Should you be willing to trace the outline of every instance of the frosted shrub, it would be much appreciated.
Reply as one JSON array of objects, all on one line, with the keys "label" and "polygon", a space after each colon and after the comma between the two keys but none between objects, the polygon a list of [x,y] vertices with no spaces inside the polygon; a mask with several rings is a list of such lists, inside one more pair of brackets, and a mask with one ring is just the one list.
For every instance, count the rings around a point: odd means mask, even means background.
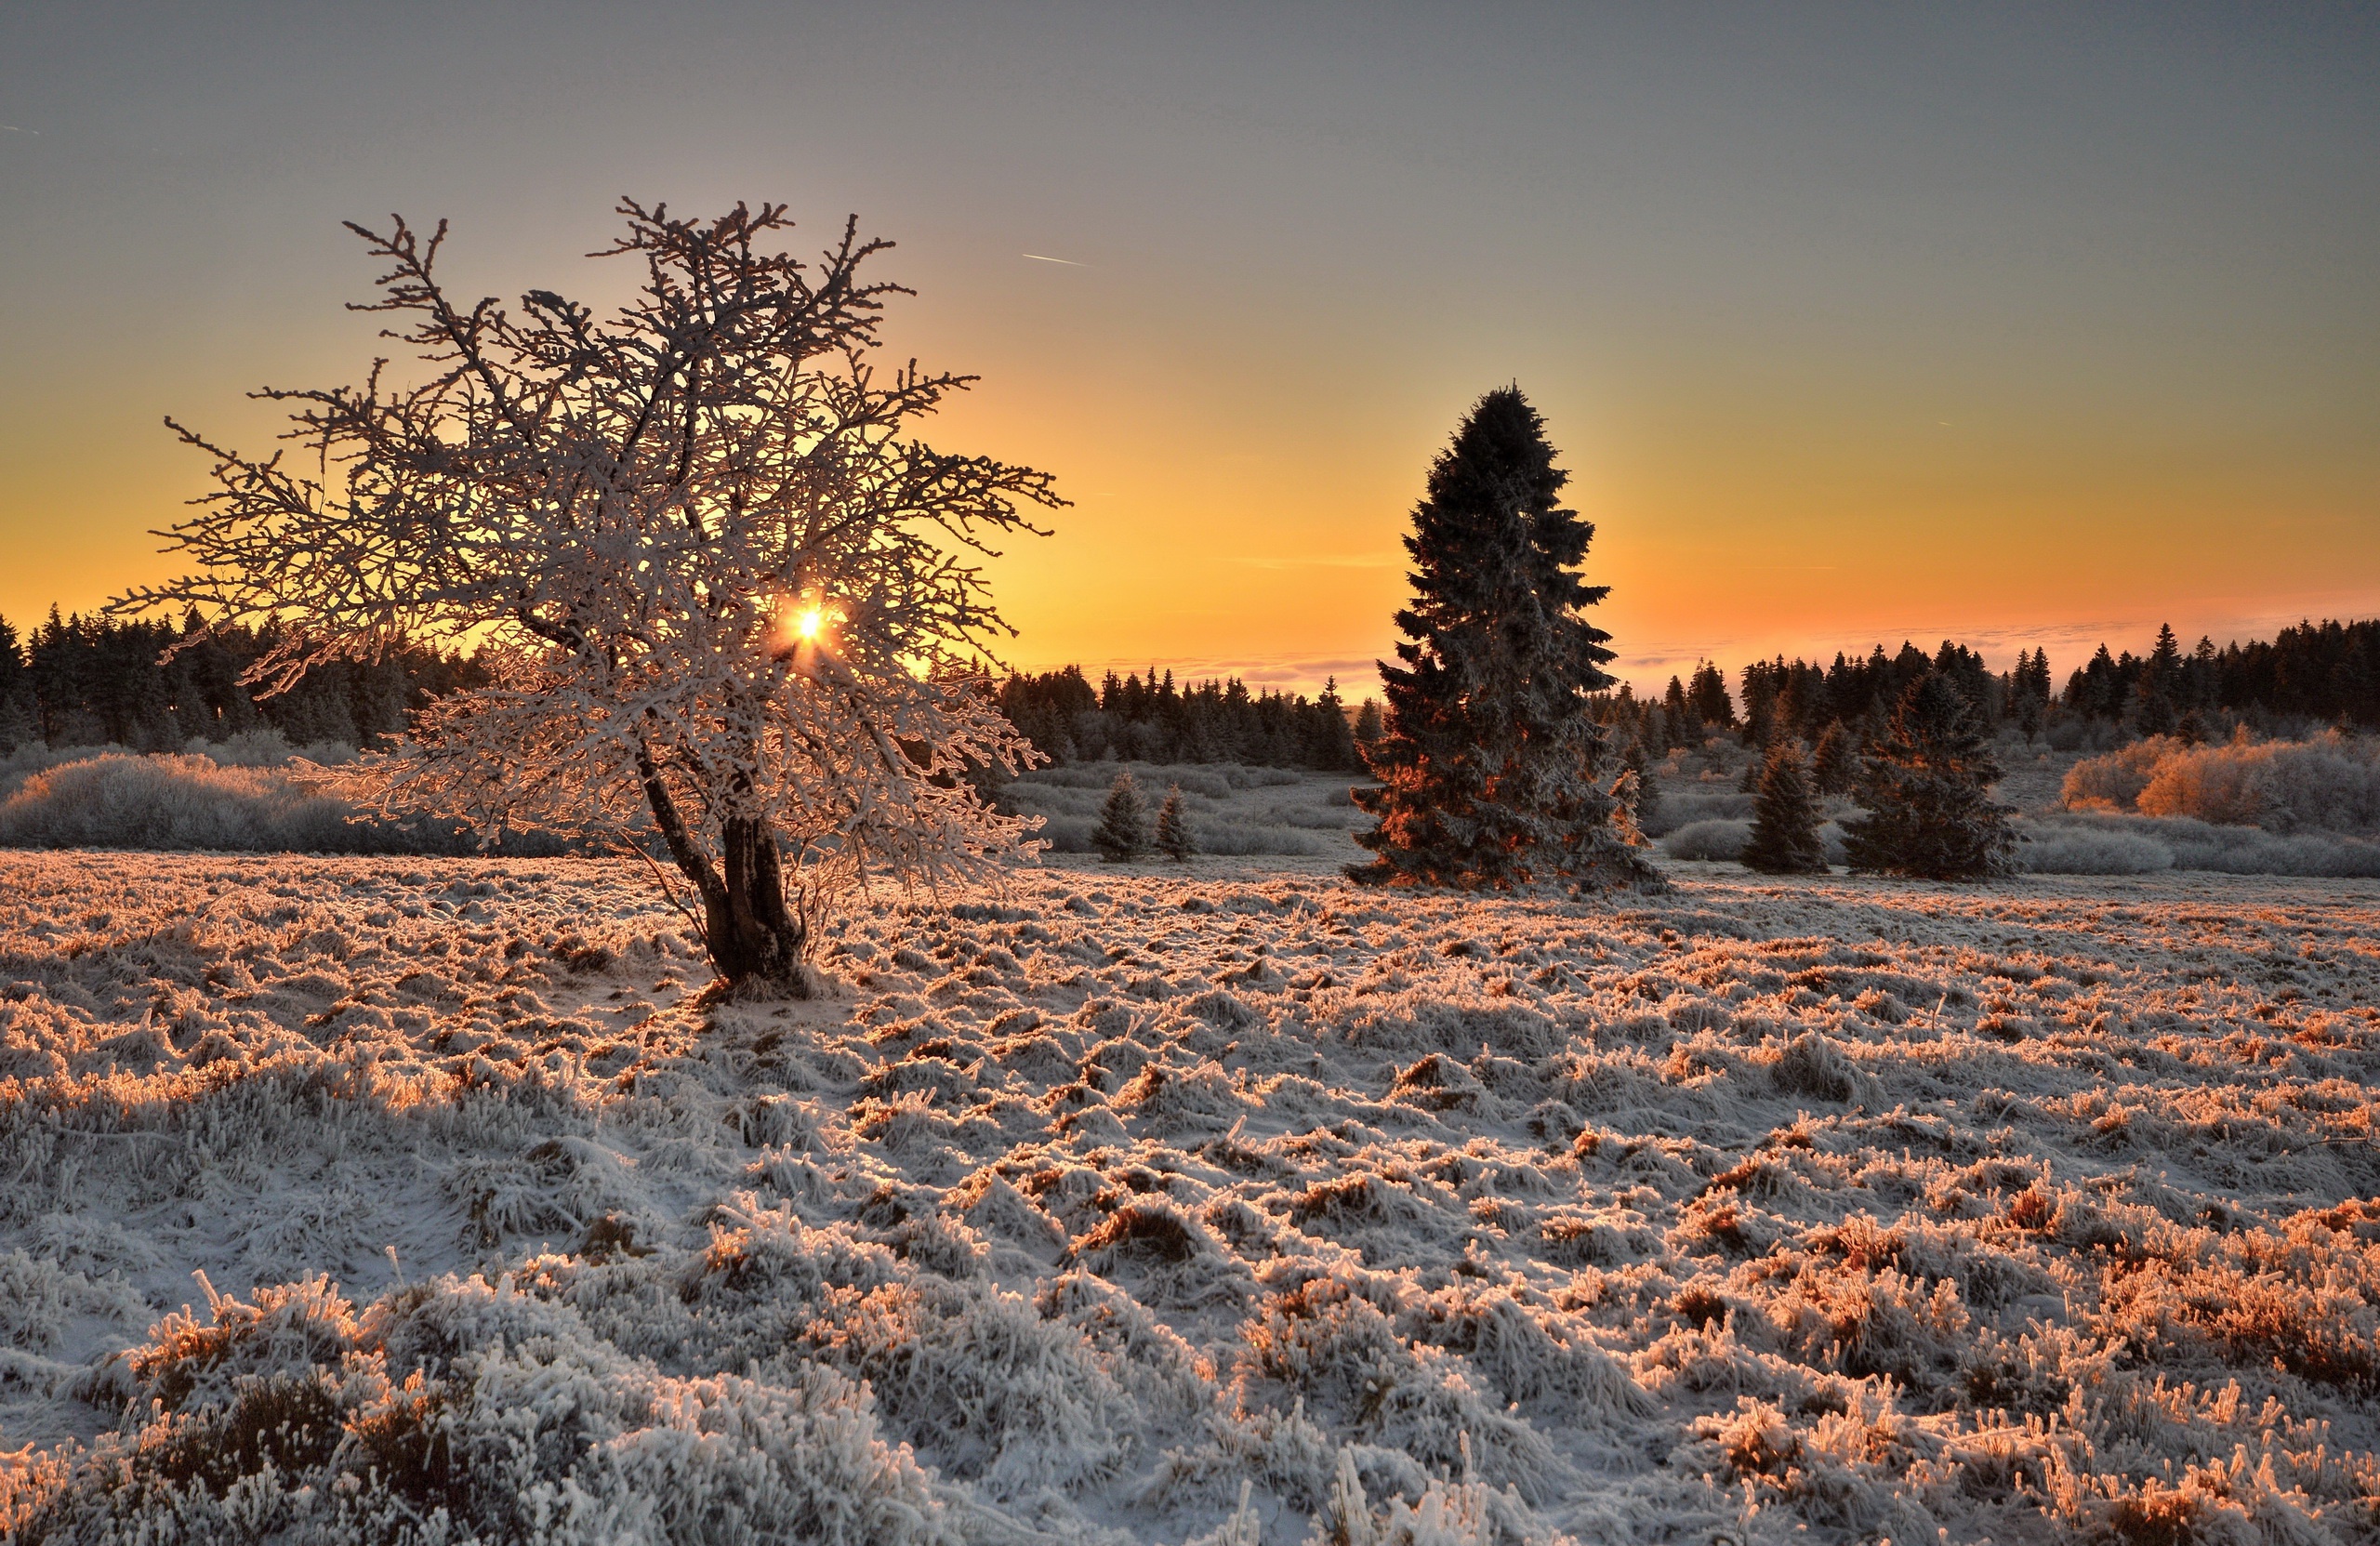
[{"label": "frosted shrub", "polygon": [[2348,832],[2380,830],[2380,742],[2347,738],[2334,732],[2311,741],[2179,748],[2162,760],[2135,802],[2142,813],[2160,816],[2189,816],[2214,824],[2255,826],[2284,833],[2307,827]]},{"label": "frosted shrub", "polygon": [[2220,826],[2187,817],[2152,817],[2108,813],[2080,812],[2020,823],[2020,865],[2033,873],[2103,875],[2152,873],[2171,868],[2236,874],[2336,878],[2380,878],[2380,842],[2328,832],[2275,833],[2250,826]]},{"label": "frosted shrub", "polygon": [[1659,813],[1646,826],[1646,835],[1659,839],[1668,836],[1686,826],[1724,820],[1749,820],[1753,813],[1754,795],[1729,787],[1718,789],[1694,788],[1663,791]]},{"label": "frosted shrub", "polygon": [[2020,827],[2019,864],[2029,872],[2083,875],[2123,875],[2150,873],[2174,867],[2175,856],[2171,849],[2145,834],[2096,826],[2066,826]]},{"label": "frosted shrub", "polygon": [[277,773],[258,768],[221,767],[208,758],[108,753],[36,773],[0,807],[0,843],[15,846],[262,850],[269,849],[334,849],[355,846],[345,822],[350,808],[342,800],[300,790]]},{"label": "frosted shrub", "polygon": [[2334,731],[2309,741],[2191,747],[2171,738],[2155,737],[2076,765],[2064,781],[2063,802],[2070,811],[2137,811],[2146,815],[2189,818],[2221,826],[2251,826],[2283,834],[2307,828],[2345,832],[2380,831],[2380,742],[2344,736]]},{"label": "frosted shrub", "polygon": [[2148,737],[2121,749],[2078,762],[2068,773],[2062,784],[2061,799],[2066,808],[2079,810],[2132,810],[2141,792],[2149,786],[2160,760],[2183,744],[2170,737]]},{"label": "frosted shrub", "polygon": [[1660,848],[1672,859],[1739,861],[1750,838],[1752,822],[1746,819],[1709,819],[1693,822],[1675,829],[1660,840]]}]

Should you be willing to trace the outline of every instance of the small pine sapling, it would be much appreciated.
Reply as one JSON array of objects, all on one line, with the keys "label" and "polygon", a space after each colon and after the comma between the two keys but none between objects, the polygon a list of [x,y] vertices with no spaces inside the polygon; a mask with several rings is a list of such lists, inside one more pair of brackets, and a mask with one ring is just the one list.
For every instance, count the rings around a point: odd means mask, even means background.
[{"label": "small pine sapling", "polygon": [[2016,867],[2016,836],[2009,823],[2013,809],[1991,801],[1987,791],[2001,774],[1969,702],[1946,674],[1932,671],[1910,684],[1892,713],[1884,733],[1871,748],[1857,793],[1867,813],[1844,824],[1851,869],[1936,879],[1976,879],[2008,874]]},{"label": "small pine sapling", "polygon": [[1118,773],[1104,803],[1099,825],[1092,834],[1092,840],[1107,862],[1119,863],[1128,861],[1148,851],[1147,805],[1128,767]]},{"label": "small pine sapling", "polygon": [[1177,863],[1185,863],[1197,853],[1180,789],[1175,786],[1170,787],[1157,813],[1155,842],[1158,851]]},{"label": "small pine sapling", "polygon": [[1799,742],[1781,737],[1771,746],[1765,763],[1755,803],[1754,822],[1741,861],[1749,869],[1770,874],[1825,874],[1828,868],[1818,830],[1822,813]]}]

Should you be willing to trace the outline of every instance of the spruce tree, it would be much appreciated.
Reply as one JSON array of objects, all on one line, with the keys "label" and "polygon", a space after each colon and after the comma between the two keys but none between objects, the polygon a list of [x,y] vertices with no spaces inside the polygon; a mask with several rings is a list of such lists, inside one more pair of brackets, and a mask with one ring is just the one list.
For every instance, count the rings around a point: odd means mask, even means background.
[{"label": "spruce tree", "polygon": [[1610,688],[1608,636],[1581,614],[1607,593],[1578,575],[1593,527],[1556,502],[1568,475],[1556,468],[1540,417],[1516,387],[1490,391],[1477,403],[1433,466],[1405,546],[1413,562],[1413,601],[1397,614],[1399,667],[1380,667],[1393,725],[1372,749],[1371,765],[1382,786],[1355,791],[1355,800],[1378,825],[1356,839],[1377,857],[1347,872],[1359,881],[1498,889],[1560,878],[1586,889],[1659,886],[1659,873],[1620,827],[1612,794],[1601,778],[1606,747],[1588,698]]},{"label": "spruce tree", "polygon": [[41,739],[40,707],[30,670],[25,663],[18,633],[12,625],[0,617],[0,757],[13,752],[20,746]]},{"label": "spruce tree", "polygon": [[1149,839],[1145,802],[1128,767],[1117,773],[1103,806],[1100,822],[1091,839],[1107,862],[1125,862],[1147,851]]},{"label": "spruce tree", "polygon": [[1870,750],[1858,793],[1868,813],[1844,824],[1848,860],[1854,872],[1874,872],[1938,879],[1986,879],[2014,870],[2016,839],[2008,820],[2014,811],[1990,800],[1987,787],[2001,775],[1971,707],[1948,676],[1930,672],[1913,681],[1899,698],[1884,733]]},{"label": "spruce tree", "polygon": [[1813,754],[1812,775],[1817,788],[1822,795],[1838,796],[1850,792],[1859,772],[1857,742],[1840,720],[1832,720],[1820,734]]},{"label": "spruce tree", "polygon": [[2182,659],[2176,638],[2169,624],[2162,625],[2150,654],[2145,662],[2135,690],[2135,725],[2143,736],[2171,734],[2178,720],[2177,698],[2182,682]]},{"label": "spruce tree", "polygon": [[1157,813],[1155,839],[1157,849],[1169,858],[1180,863],[1185,863],[1197,854],[1197,851],[1178,785],[1170,787]]},{"label": "spruce tree", "polygon": [[1353,730],[1353,735],[1365,769],[1368,768],[1371,752],[1384,732],[1384,723],[1379,700],[1368,697],[1362,702]]},{"label": "spruce tree", "polygon": [[1746,866],[1765,874],[1825,874],[1828,868],[1818,830],[1822,815],[1800,742],[1780,736],[1771,747],[1765,760],[1756,800],[1752,828],[1741,860]]},{"label": "spruce tree", "polygon": [[1651,760],[1642,740],[1632,740],[1627,750],[1626,768],[1634,777],[1633,814],[1637,830],[1641,833],[1659,817],[1660,799],[1659,786],[1652,770]]}]

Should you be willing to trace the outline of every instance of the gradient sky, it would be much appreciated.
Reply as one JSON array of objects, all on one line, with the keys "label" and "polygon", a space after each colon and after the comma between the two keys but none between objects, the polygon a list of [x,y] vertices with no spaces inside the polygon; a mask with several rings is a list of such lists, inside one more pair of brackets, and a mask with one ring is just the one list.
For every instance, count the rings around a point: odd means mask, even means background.
[{"label": "gradient sky", "polygon": [[472,296],[543,285],[600,301],[628,271],[588,260],[621,192],[707,212],[742,198],[784,200],[822,244],[848,210],[900,244],[883,271],[921,292],[892,314],[896,350],[985,380],[931,438],[1052,469],[1077,506],[997,569],[1020,664],[1156,662],[1308,686],[1335,670],[1362,695],[1406,586],[1396,544],[1428,461],[1480,391],[1516,379],[1540,407],[1599,536],[1590,558],[1625,675],[1652,685],[1691,660],[1966,638],[1998,663],[2039,641],[2061,675],[2101,638],[2139,649],[2159,620],[2225,641],[2298,617],[2380,614],[2380,10],[2370,7],[797,6],[147,6],[16,2],[0,24],[0,615],[86,607],[167,568],[147,534],[204,486],[205,468],[158,425],[165,413],[252,448],[273,429],[245,390],[354,379],[376,350],[371,321],[341,311],[376,276],[339,220],[450,217],[449,278]]}]

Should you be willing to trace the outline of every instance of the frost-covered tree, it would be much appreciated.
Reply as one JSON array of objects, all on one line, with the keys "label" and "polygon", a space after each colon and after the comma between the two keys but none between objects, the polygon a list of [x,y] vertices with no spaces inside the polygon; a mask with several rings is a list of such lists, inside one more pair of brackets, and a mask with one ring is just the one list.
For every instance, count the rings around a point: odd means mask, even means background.
[{"label": "frost-covered tree", "polygon": [[1180,789],[1171,786],[1157,813],[1154,843],[1158,851],[1178,863],[1185,863],[1198,852]]},{"label": "frost-covered tree", "polygon": [[1819,828],[1823,815],[1799,741],[1780,736],[1772,744],[1765,758],[1754,805],[1754,819],[1740,862],[1755,871],[1778,874],[1824,874],[1828,870]]},{"label": "frost-covered tree", "polygon": [[1434,464],[1404,546],[1413,561],[1413,601],[1397,614],[1399,667],[1381,666],[1392,725],[1370,750],[1371,768],[1382,786],[1354,792],[1356,803],[1378,822],[1356,839],[1377,857],[1347,872],[1363,882],[1499,888],[1558,878],[1589,889],[1659,886],[1659,873],[1629,838],[1605,778],[1606,746],[1589,697],[1610,688],[1608,636],[1582,614],[1607,593],[1579,576],[1593,527],[1556,502],[1568,475],[1556,467],[1540,417],[1516,387],[1484,395]]},{"label": "frost-covered tree", "polygon": [[1641,833],[1658,821],[1660,808],[1660,792],[1658,779],[1653,771],[1650,758],[1642,740],[1631,739],[1625,757],[1625,768],[1633,779],[1630,810],[1635,826]]},{"label": "frost-covered tree", "polygon": [[473,645],[491,680],[432,703],[396,754],[362,763],[357,785],[379,808],[465,814],[489,833],[510,821],[608,834],[648,826],[695,891],[708,955],[724,979],[799,986],[815,914],[871,872],[914,877],[973,871],[1019,848],[1025,826],[986,809],[969,786],[970,765],[1021,766],[1029,750],[975,681],[1005,629],[971,555],[1029,525],[1024,507],[1059,505],[1047,474],[922,444],[911,426],[972,378],[873,364],[880,310],[902,287],[861,275],[887,242],[860,240],[854,219],[813,265],[782,250],[783,205],[692,220],[624,201],[625,233],[602,252],[642,268],[636,296],[608,316],[540,288],[512,308],[450,293],[435,267],[445,231],[350,227],[387,269],[375,303],[424,367],[402,385],[378,363],[360,385],[258,394],[288,407],[303,459],[247,457],[173,423],[185,442],[213,456],[218,489],[166,535],[194,574],[120,599],[120,609],[195,603],[217,624],[279,625],[278,643],[248,674],[261,689],[284,689],[323,661],[378,659],[408,641]]},{"label": "frost-covered tree", "polygon": [[1092,841],[1108,862],[1125,862],[1147,851],[1149,844],[1146,802],[1129,769],[1118,772],[1104,802],[1099,823],[1092,834]]},{"label": "frost-covered tree", "polygon": [[2016,838],[2009,822],[2014,810],[1991,801],[1987,789],[2001,774],[1971,706],[1947,675],[1932,672],[1911,682],[1897,704],[1884,734],[1871,747],[1857,793],[1867,813],[1844,824],[1849,866],[1856,872],[1877,872],[1938,879],[1983,879],[2010,872],[2015,866]]}]

